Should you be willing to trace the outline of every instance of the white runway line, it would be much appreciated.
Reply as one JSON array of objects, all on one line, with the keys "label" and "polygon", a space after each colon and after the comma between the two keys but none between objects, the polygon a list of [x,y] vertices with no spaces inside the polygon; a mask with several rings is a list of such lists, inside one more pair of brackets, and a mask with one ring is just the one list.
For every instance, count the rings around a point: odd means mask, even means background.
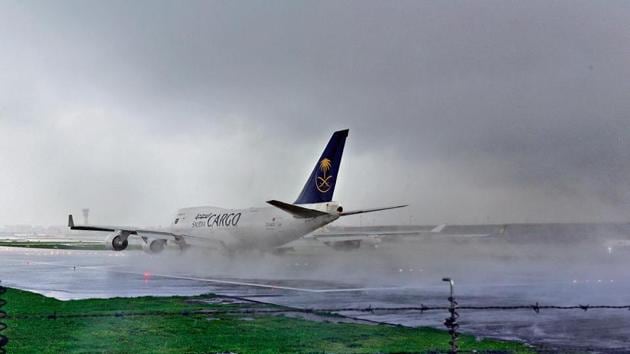
[{"label": "white runway line", "polygon": [[[246,282],[233,281],[227,280],[182,276],[163,274],[151,273],[150,276],[163,277],[168,278],[188,280],[207,282],[219,284],[224,284],[241,286],[245,286],[274,289],[296,291],[314,293],[325,293],[348,292],[371,291],[409,290],[413,288],[407,287],[374,287],[354,288],[332,289],[319,289],[303,288],[265,284]],[[144,276],[144,273],[140,273],[127,271],[111,270],[110,271],[114,272]]]}]

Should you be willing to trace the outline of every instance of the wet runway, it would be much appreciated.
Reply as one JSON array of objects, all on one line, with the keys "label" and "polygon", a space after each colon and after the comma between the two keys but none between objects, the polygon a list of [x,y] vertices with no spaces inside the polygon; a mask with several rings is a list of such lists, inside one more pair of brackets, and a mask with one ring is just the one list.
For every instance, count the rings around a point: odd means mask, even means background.
[{"label": "wet runway", "polygon": [[[60,250],[42,250],[0,247],[0,279],[3,285],[32,291],[61,299],[104,298],[119,296],[167,295],[194,295],[211,292],[224,295],[239,296],[266,302],[302,308],[346,308],[420,306],[447,306],[448,286],[440,279],[447,275],[456,280],[455,295],[460,305],[522,305],[538,303],[542,305],[630,305],[630,278],[627,271],[630,261],[627,256],[609,255],[598,251],[591,255],[588,248],[559,253],[563,248],[526,249],[498,254],[485,246],[468,244],[448,245],[437,243],[419,246],[404,244],[384,245],[377,249],[362,249],[355,252],[337,252],[323,248],[309,248],[309,252],[282,256],[251,254],[229,258],[209,253],[191,253],[184,256],[173,252],[152,257],[136,251],[122,252]],[[537,314],[532,310],[499,311],[460,310],[460,331],[483,337],[518,339],[559,348],[574,347],[597,349],[630,349],[630,310],[618,310],[544,310]],[[430,311],[422,313],[415,311],[393,312],[344,312],[352,317],[413,326],[430,326],[443,329],[442,322],[447,315],[447,311]]]}]

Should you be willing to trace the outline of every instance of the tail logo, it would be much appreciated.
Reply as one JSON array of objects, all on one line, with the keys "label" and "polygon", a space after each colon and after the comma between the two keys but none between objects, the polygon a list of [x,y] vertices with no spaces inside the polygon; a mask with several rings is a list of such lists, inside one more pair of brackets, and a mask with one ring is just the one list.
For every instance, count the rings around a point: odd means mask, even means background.
[{"label": "tail logo", "polygon": [[317,176],[316,182],[316,189],[322,193],[328,192],[331,188],[333,184],[331,180],[332,179],[332,175],[327,176],[327,174],[330,170],[332,166],[331,159],[325,158],[320,161],[319,166],[319,170],[322,174]]}]

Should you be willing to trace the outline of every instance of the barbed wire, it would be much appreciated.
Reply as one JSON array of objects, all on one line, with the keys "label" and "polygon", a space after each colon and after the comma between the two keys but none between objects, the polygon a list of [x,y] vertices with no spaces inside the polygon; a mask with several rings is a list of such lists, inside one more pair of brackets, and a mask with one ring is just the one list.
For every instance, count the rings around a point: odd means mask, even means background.
[{"label": "barbed wire", "polygon": [[[44,313],[14,314],[6,316],[7,320],[55,320],[89,318],[126,318],[155,316],[159,317],[190,316],[204,316],[237,314],[242,315],[296,313],[313,314],[335,316],[342,312],[359,312],[363,313],[392,312],[409,312],[450,311],[452,306],[427,306],[422,304],[418,306],[392,307],[345,307],[323,308],[299,308],[277,305],[272,308],[264,307],[270,305],[256,302],[252,306],[244,308],[218,308],[194,310],[152,311],[122,311],[91,313]],[[462,306],[456,305],[457,311],[466,310],[477,311],[500,310],[512,311],[519,310],[532,310],[537,314],[544,310],[579,310],[584,311],[601,309],[606,310],[630,310],[630,305],[571,305],[567,306],[551,305],[543,305],[536,303],[528,305],[520,305]],[[449,333],[455,341],[459,335],[455,326]],[[343,317],[353,320],[365,320],[359,317],[350,317],[343,315]],[[443,351],[450,353],[460,353],[467,352],[457,349],[453,351]],[[575,352],[583,352],[584,348],[576,347]],[[557,353],[558,349],[550,349],[549,352]],[[562,351],[571,352],[568,348],[563,347]],[[381,324],[396,325],[391,323],[377,322]],[[547,352],[543,349],[539,348],[539,352]],[[616,351],[607,349],[607,353]],[[626,349],[618,349],[624,353]]]},{"label": "barbed wire", "polygon": [[[597,305],[583,304],[563,306],[559,305],[543,305],[538,302],[524,305],[488,305],[484,306],[470,305],[459,305],[453,298],[449,297],[454,303],[448,306],[440,305],[429,306],[422,304],[418,306],[382,307],[369,306],[363,307],[300,308],[278,305],[272,305],[256,301],[250,301],[246,308],[231,308],[229,302],[225,308],[210,308],[194,310],[119,311],[97,312],[63,313],[54,312],[50,313],[36,313],[6,314],[0,310],[0,319],[11,320],[55,320],[89,318],[127,318],[151,316],[165,317],[184,316],[204,316],[237,314],[242,315],[296,313],[315,314],[319,315],[334,316],[340,315],[351,320],[361,320],[373,321],[356,317],[352,317],[339,313],[417,312],[421,313],[433,311],[452,311],[454,306],[459,311],[492,311],[496,310],[505,311],[532,310],[537,314],[544,310],[565,310],[569,311],[576,310],[584,311],[593,310],[630,310],[630,305]],[[460,353],[465,352],[458,349],[456,342],[459,335],[458,326],[455,321],[447,333],[451,334],[452,348],[448,353]],[[8,338],[2,335],[0,342],[0,353],[6,353],[3,347],[8,343]],[[225,296],[235,301],[240,298]],[[7,302],[0,300],[0,307]],[[395,325],[390,323],[377,322],[382,324]],[[578,353],[585,349],[577,348]],[[555,348],[549,352],[558,352]],[[455,320],[460,316],[455,313]],[[7,290],[0,290],[0,294]],[[568,348],[563,347],[562,351]],[[0,329],[5,329],[6,325]]]},{"label": "barbed wire", "polygon": [[568,306],[546,305],[540,305],[538,303],[531,305],[525,305],[503,306],[459,306],[458,309],[477,310],[507,310],[530,309],[538,313],[539,311],[544,309],[567,310],[572,310],[577,309],[581,310],[586,311],[590,309],[625,309],[630,310],[630,305],[572,305]]},{"label": "barbed wire", "polygon": [[[97,313],[38,313],[9,315],[5,316],[8,320],[29,319],[51,319],[101,317],[123,317],[146,316],[185,316],[200,315],[223,314],[269,314],[294,312],[314,314],[332,314],[342,312],[362,312],[366,313],[389,312],[410,312],[447,311],[451,309],[450,306],[423,306],[395,307],[374,307],[370,306],[366,307],[322,308],[296,308],[292,307],[272,308],[215,309],[167,311],[155,311],[121,312],[121,311]],[[586,311],[592,309],[601,309],[630,310],[630,305],[573,305],[569,306],[547,305],[541,305],[537,303],[530,305],[486,306],[463,306],[457,305],[457,310],[532,310],[537,313],[543,310],[579,310]]]},{"label": "barbed wire", "polygon": [[[65,319],[114,317],[118,318],[155,316],[162,317],[185,316],[206,316],[226,314],[269,314],[298,313],[313,314],[325,316],[338,316],[351,320],[366,321],[395,326],[396,324],[383,322],[362,318],[358,316],[352,317],[349,313],[372,313],[413,312],[448,311],[450,315],[444,322],[451,337],[449,353],[460,353],[457,343],[459,325],[456,320],[461,316],[457,311],[505,311],[532,310],[537,314],[544,310],[579,310],[583,311],[594,310],[630,310],[630,305],[610,305],[606,304],[594,305],[587,304],[567,305],[545,305],[538,302],[531,304],[501,305],[460,305],[455,300],[451,287],[451,296],[448,297],[449,305],[429,305],[388,307],[378,306],[354,307],[302,308],[272,304],[235,296],[217,296],[221,298],[248,303],[243,307],[236,308],[229,306],[238,302],[220,304],[220,307],[191,310],[122,311],[82,312],[68,312],[64,313],[50,312],[8,314],[1,310],[2,306],[6,304],[6,300],[0,298],[0,320],[61,320]],[[8,338],[0,333],[0,354],[6,354],[4,347],[8,344]],[[0,322],[0,332],[8,327],[4,323]],[[0,285],[0,296],[7,291]],[[201,302],[201,304],[213,304],[210,302]]]}]

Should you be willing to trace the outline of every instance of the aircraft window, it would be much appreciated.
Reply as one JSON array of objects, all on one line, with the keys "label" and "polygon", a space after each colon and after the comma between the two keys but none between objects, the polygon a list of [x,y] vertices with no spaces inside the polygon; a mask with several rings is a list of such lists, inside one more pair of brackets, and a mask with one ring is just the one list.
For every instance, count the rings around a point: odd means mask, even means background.
[{"label": "aircraft window", "polygon": [[174,222],[174,224],[177,224],[179,220],[179,218],[176,218]]}]

